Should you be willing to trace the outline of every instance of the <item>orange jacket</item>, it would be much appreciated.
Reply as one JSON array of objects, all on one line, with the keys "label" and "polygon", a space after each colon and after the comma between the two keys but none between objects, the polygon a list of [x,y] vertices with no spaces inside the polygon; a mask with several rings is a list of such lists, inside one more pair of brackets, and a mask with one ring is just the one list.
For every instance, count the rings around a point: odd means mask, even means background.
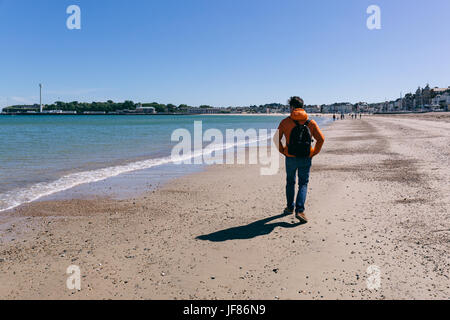
[{"label": "orange jacket", "polygon": [[[296,125],[292,119],[296,120],[301,124],[305,124],[308,119],[308,115],[304,109],[295,109],[291,114],[291,116],[283,120],[280,124],[278,129],[279,131],[279,151],[283,154],[288,157],[295,157],[288,153],[287,145],[289,145],[290,134],[292,130]],[[310,130],[313,137],[316,141],[315,147],[311,147],[311,158],[320,153],[325,140],[324,136],[317,124],[314,120],[311,120],[308,126]],[[286,139],[286,147],[281,142],[283,135]]]}]

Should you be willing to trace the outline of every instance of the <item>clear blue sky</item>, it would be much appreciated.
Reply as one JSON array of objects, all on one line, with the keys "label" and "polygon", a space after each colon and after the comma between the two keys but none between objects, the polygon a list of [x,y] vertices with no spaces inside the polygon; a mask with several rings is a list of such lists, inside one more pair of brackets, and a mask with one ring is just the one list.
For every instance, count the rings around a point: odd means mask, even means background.
[{"label": "clear blue sky", "polygon": [[[0,0],[0,106],[38,102],[38,83],[44,83],[44,104],[58,101],[120,101],[130,99],[136,102],[186,103],[192,105],[234,106],[286,101],[290,95],[303,96],[307,104],[318,104],[342,101],[356,102],[360,101],[375,102],[399,97],[401,91],[412,91],[428,82],[433,86],[450,86],[450,1],[446,0],[323,0],[311,1],[289,0],[25,0]],[[80,5],[82,13],[82,30],[68,30],[66,26],[66,8],[72,4]],[[369,31],[366,26],[367,7],[374,3],[381,7],[382,30]]]}]

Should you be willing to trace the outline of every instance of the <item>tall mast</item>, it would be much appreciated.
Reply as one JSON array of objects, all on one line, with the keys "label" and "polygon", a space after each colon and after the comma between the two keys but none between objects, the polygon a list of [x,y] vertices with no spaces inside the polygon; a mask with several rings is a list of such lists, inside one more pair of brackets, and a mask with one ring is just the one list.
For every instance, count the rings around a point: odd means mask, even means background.
[{"label": "tall mast", "polygon": [[43,111],[42,102],[42,84],[39,84],[40,92],[40,105],[39,103],[40,107],[40,113],[44,112]]}]

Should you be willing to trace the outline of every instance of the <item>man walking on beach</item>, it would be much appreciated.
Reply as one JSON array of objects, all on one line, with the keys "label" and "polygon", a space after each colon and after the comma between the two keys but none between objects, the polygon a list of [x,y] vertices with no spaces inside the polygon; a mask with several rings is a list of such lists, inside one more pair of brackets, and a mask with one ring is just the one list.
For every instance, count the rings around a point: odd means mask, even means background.
[{"label": "man walking on beach", "polygon": [[[279,134],[278,141],[274,142],[278,144],[279,150],[286,158],[286,166],[287,181],[286,188],[287,206],[285,210],[285,214],[293,214],[295,209],[296,217],[303,223],[307,223],[307,219],[305,213],[305,205],[309,180],[310,170],[312,162],[312,158],[320,152],[324,142],[324,136],[315,121],[309,118],[304,108],[304,101],[298,97],[292,97],[289,101],[291,111],[291,115],[280,123],[279,128]],[[295,193],[296,175],[298,175],[299,189],[294,203]],[[316,140],[315,147],[312,146],[312,137]],[[282,140],[285,136],[286,145],[283,145]]]}]

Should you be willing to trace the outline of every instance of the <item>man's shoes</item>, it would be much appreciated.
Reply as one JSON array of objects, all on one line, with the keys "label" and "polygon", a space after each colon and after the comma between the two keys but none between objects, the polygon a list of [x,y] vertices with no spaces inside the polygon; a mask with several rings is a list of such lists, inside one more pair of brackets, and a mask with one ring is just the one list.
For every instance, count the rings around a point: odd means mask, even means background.
[{"label": "man's shoes", "polygon": [[291,208],[286,207],[284,211],[284,214],[289,215],[290,215],[294,213],[294,209],[289,209]]},{"label": "man's shoes", "polygon": [[296,213],[295,217],[299,220],[300,220],[301,223],[306,224],[308,221],[305,214],[303,213]]}]

